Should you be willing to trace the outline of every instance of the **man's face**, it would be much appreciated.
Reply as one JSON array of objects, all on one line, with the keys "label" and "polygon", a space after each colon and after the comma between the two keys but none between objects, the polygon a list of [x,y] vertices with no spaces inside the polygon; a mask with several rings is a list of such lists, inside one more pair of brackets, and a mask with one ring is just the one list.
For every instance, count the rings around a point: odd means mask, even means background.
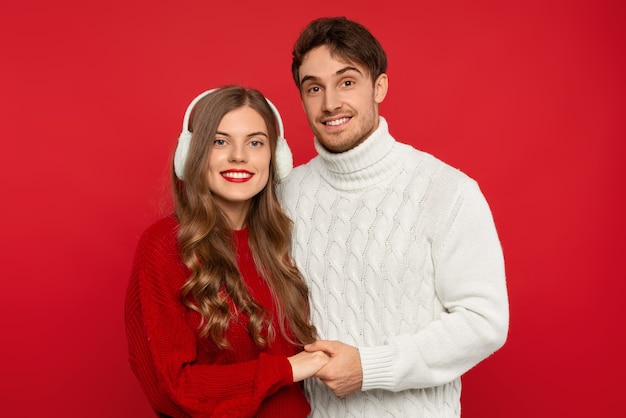
[{"label": "man's face", "polygon": [[387,75],[382,73],[373,85],[366,68],[358,64],[339,60],[331,55],[327,46],[320,46],[307,53],[304,58],[299,70],[301,86],[300,93],[309,124],[319,142],[330,152],[339,153],[352,149],[365,140],[378,126],[378,106],[383,101],[387,91]]}]

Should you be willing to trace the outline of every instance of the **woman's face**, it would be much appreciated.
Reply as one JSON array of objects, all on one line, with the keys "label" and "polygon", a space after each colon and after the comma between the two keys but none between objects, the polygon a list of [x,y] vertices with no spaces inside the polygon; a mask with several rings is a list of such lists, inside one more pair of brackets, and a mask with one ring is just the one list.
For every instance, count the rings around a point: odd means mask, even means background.
[{"label": "woman's face", "polygon": [[230,219],[235,229],[241,229],[252,198],[260,192],[268,184],[271,155],[271,150],[269,134],[264,120],[258,112],[249,106],[245,106],[226,113],[219,124],[217,132],[209,151],[208,182],[209,188],[220,207]]}]

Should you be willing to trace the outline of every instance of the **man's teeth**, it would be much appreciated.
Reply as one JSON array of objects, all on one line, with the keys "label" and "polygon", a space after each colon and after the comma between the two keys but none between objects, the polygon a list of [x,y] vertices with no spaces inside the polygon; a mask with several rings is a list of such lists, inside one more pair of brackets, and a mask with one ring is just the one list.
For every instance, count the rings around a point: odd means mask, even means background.
[{"label": "man's teeth", "polygon": [[329,121],[325,122],[325,124],[331,126],[336,126],[345,123],[350,119],[348,118],[342,118],[337,120]]}]

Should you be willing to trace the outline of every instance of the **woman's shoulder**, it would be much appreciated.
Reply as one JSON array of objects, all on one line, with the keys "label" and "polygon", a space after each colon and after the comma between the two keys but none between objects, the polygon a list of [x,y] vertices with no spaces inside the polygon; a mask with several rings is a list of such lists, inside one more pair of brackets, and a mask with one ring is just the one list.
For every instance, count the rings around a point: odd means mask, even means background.
[{"label": "woman's shoulder", "polygon": [[139,241],[139,246],[156,245],[175,246],[177,242],[177,235],[180,225],[176,217],[172,214],[157,220],[147,227],[143,233]]},{"label": "woman's shoulder", "polygon": [[174,214],[170,214],[159,219],[155,221],[146,229],[146,233],[164,231],[162,232],[168,231],[177,230],[180,224]]}]

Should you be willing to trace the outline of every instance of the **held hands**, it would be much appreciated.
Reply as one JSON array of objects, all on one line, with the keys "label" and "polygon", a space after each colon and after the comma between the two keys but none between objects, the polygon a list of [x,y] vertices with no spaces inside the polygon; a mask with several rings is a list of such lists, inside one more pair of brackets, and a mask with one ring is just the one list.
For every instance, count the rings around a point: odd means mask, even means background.
[{"label": "held hands", "polygon": [[325,353],[321,351],[309,352],[303,351],[288,358],[292,368],[293,378],[294,382],[298,382],[313,376],[322,367],[329,361],[330,357]]},{"label": "held hands", "polygon": [[314,376],[320,379],[337,397],[342,398],[361,389],[363,375],[359,352],[357,348],[337,341],[319,340],[304,347],[306,351],[311,353],[318,352],[323,352],[330,356],[330,360],[320,369],[316,372]]}]

